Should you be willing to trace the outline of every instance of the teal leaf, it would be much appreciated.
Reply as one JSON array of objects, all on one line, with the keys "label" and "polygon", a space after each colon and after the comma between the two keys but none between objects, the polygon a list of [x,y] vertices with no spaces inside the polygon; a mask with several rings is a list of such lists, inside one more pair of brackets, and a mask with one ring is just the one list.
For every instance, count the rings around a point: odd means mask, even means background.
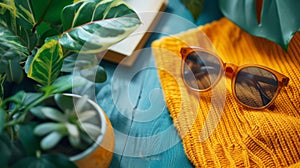
[{"label": "teal leaf", "polygon": [[95,139],[101,134],[101,130],[99,126],[86,122],[85,123],[81,123],[83,124],[81,125],[84,131],[85,129],[86,133],[94,139]]},{"label": "teal leaf", "polygon": [[[34,129],[37,124],[33,123],[29,123],[25,125],[20,125],[19,135],[20,139],[20,140],[28,155],[35,155],[36,151],[40,150],[39,139],[34,133]],[[28,145],[29,144],[31,145]]]},{"label": "teal leaf", "polygon": [[84,111],[80,113],[78,113],[78,118],[80,122],[83,122],[88,120],[96,116],[97,114],[97,112],[93,110],[87,110],[89,111]]},{"label": "teal leaf", "polygon": [[97,65],[93,67],[88,69],[84,69],[80,70],[80,75],[85,78],[89,80],[90,81],[97,83],[101,83],[106,81],[107,77],[106,70],[105,72],[104,68],[98,65]]},{"label": "teal leaf", "polygon": [[56,94],[54,97],[54,99],[57,105],[62,111],[66,111],[68,110],[70,111],[74,109],[74,97],[70,96],[68,96],[60,94]]},{"label": "teal leaf", "polygon": [[41,108],[42,110],[43,106],[36,106],[38,107],[34,107],[30,109],[30,111],[32,114],[40,119],[44,119],[45,121],[46,117],[44,114],[43,115]]},{"label": "teal leaf", "polygon": [[71,145],[76,148],[80,148],[81,142],[79,130],[76,125],[71,124],[67,123],[65,124],[68,130],[68,139]]},{"label": "teal leaf", "polygon": [[[6,68],[8,68],[6,67],[7,65],[6,61],[3,61],[3,57],[1,58],[1,56],[0,56],[0,74],[3,75],[6,73]],[[2,60],[1,60],[2,59]]]},{"label": "teal leaf", "polygon": [[73,72],[73,71],[82,69],[94,67],[94,66],[98,65],[99,62],[97,56],[94,54],[82,54],[78,55],[78,53],[73,53],[64,59],[64,61],[62,69],[63,72]]},{"label": "teal leaf", "polygon": [[24,91],[20,91],[18,92],[12,96],[8,98],[3,101],[3,104],[10,102],[13,102],[17,104],[23,104],[23,101],[25,96],[25,92]]},{"label": "teal leaf", "polygon": [[20,63],[23,59],[23,57],[22,56],[17,53],[19,52],[9,49],[8,50],[2,49],[5,50],[3,53],[0,53],[0,64],[1,68],[0,69],[0,73],[5,74],[6,74],[6,78],[8,82],[13,82],[18,83],[22,82],[24,75],[24,73]]},{"label": "teal leaf", "polygon": [[28,55],[26,62],[25,63],[24,70],[27,75],[30,68],[30,66],[33,60],[34,56],[30,55],[29,57]]},{"label": "teal leaf", "polygon": [[7,62],[7,66],[6,70],[7,80],[9,82],[13,82],[18,83],[18,84],[22,82],[24,77],[24,72],[20,65],[19,60],[18,58],[14,58],[12,59],[8,59]]},{"label": "teal leaf", "polygon": [[8,134],[4,133],[0,133],[0,159],[0,166],[4,168],[10,167],[10,165],[11,165],[20,159],[25,157],[26,155],[25,150],[24,152],[23,146],[18,142],[20,141],[12,141]]},{"label": "teal leaf", "polygon": [[28,74],[28,72],[30,68],[31,62],[32,64],[33,59],[37,52],[37,49],[35,49],[31,51],[31,55],[28,56],[25,63],[24,68],[25,73]]},{"label": "teal leaf", "polygon": [[71,168],[77,168],[77,166],[72,162],[70,160],[67,156],[60,154],[47,154],[42,156],[43,158],[49,161],[53,164],[58,168],[62,167]]},{"label": "teal leaf", "polygon": [[300,30],[300,17],[299,12],[300,0],[242,0],[219,0],[220,9],[226,17],[227,17],[243,29],[253,35],[261,37],[266,38],[280,45],[283,49],[287,50],[290,41],[295,33]]},{"label": "teal leaf", "polygon": [[80,1],[77,3],[68,6],[64,8],[62,15],[63,26],[65,31],[61,36],[60,40],[59,40],[62,46],[70,50],[76,51],[80,51],[84,53],[95,53],[100,52],[106,50],[110,46],[120,41],[126,37],[130,34],[140,25],[140,21],[136,14],[124,1],[120,0],[108,0],[106,1],[97,0],[93,1]]},{"label": "teal leaf", "polygon": [[181,0],[181,1],[185,6],[191,13],[193,17],[194,20],[196,21],[199,17],[203,8],[204,2],[204,0]]},{"label": "teal leaf", "polygon": [[55,164],[54,164],[49,160],[43,158],[39,158],[32,156],[28,157],[25,157],[18,161],[14,164],[13,164],[12,168],[21,168],[19,167],[26,168],[42,168],[40,167],[47,168],[56,168]]},{"label": "teal leaf", "polygon": [[42,110],[42,112],[44,115],[45,116],[50,119],[58,122],[65,122],[67,119],[63,114],[62,112],[55,108],[49,107],[44,107],[40,110]]},{"label": "teal leaf", "polygon": [[61,76],[56,80],[51,84],[53,85],[48,86],[44,86],[42,89],[43,91],[48,93],[51,94],[62,93],[68,91],[69,91],[73,88],[74,88],[85,85],[87,82],[87,80],[81,77],[72,75],[64,75],[66,76]]},{"label": "teal leaf", "polygon": [[34,130],[34,134],[39,136],[43,136],[49,133],[54,131],[63,132],[67,132],[67,130],[66,130],[64,125],[60,123],[53,123],[47,122],[49,123],[43,123],[38,125]]},{"label": "teal leaf", "polygon": [[2,133],[5,126],[7,114],[5,110],[1,108],[0,109],[0,135]]},{"label": "teal leaf", "polygon": [[4,86],[3,86],[6,79],[6,75],[2,74],[0,74],[0,107],[4,96]]},{"label": "teal leaf", "polygon": [[39,99],[44,95],[41,93],[25,93],[24,98],[23,96],[23,101],[22,101],[25,105],[29,105],[37,101],[39,101]]},{"label": "teal leaf", "polygon": [[59,142],[64,136],[64,135],[58,132],[51,132],[51,133],[47,135],[47,136],[42,139],[41,144],[42,149],[47,150],[48,150],[56,146]]},{"label": "teal leaf", "polygon": [[7,134],[1,133],[0,134],[0,159],[1,157],[0,161],[0,165],[3,167],[7,167],[9,161],[12,155],[12,151],[10,146],[9,143],[10,145],[10,140]]},{"label": "teal leaf", "polygon": [[63,63],[63,56],[62,49],[60,45],[56,40],[52,39],[44,44],[38,51],[34,58],[33,59],[28,72],[28,77],[33,79],[38,82],[44,85],[50,85],[55,81],[59,74]]}]

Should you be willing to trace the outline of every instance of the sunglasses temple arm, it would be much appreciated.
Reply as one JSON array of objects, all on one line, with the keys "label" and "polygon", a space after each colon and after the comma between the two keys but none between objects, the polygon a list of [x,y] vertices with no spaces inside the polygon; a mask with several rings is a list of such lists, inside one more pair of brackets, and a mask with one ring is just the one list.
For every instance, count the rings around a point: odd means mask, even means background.
[{"label": "sunglasses temple arm", "polygon": [[264,92],[260,84],[256,81],[254,81],[256,85],[256,86],[259,91],[262,101],[264,105],[268,104],[271,100]]},{"label": "sunglasses temple arm", "polygon": [[252,79],[248,78],[244,79],[247,80],[253,83],[254,83],[254,84],[259,92],[261,99],[263,103],[263,105],[264,105],[268,104],[271,100],[264,92],[260,84],[256,81]]},{"label": "sunglasses temple arm", "polygon": [[246,79],[250,79],[256,83],[258,83],[255,81],[260,81],[267,84],[274,85],[278,85],[278,83],[273,79],[266,77],[256,75],[247,73],[245,72],[240,72],[238,73],[242,76],[239,76]]}]

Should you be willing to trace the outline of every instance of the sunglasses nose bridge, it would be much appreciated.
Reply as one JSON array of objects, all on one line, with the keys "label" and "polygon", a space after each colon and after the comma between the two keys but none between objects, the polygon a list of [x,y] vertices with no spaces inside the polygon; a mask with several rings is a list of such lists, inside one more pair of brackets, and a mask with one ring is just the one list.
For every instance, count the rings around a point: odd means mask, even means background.
[{"label": "sunglasses nose bridge", "polygon": [[231,63],[224,63],[225,71],[225,75],[230,78],[232,78],[238,67],[238,66],[235,65]]}]

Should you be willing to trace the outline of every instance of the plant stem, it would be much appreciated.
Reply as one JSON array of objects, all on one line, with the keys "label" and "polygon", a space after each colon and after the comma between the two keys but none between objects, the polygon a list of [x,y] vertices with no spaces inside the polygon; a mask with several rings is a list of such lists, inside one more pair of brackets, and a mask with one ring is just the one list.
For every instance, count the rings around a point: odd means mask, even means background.
[{"label": "plant stem", "polygon": [[39,158],[41,157],[41,152],[42,151],[38,150],[36,152],[36,157]]},{"label": "plant stem", "polygon": [[[46,93],[43,95],[34,102],[32,103],[23,110],[22,114],[13,119],[12,121],[7,123],[5,126],[6,127],[10,127],[23,122],[27,115],[27,114],[30,110],[30,109],[34,107],[49,97],[49,95],[50,94]],[[12,113],[15,114],[15,112]],[[9,116],[12,117],[14,116]]]},{"label": "plant stem", "polygon": [[43,95],[34,102],[30,104],[30,105],[25,108],[24,113],[26,113],[32,108],[39,104],[43,101],[49,97],[48,94],[44,94],[46,95]]}]

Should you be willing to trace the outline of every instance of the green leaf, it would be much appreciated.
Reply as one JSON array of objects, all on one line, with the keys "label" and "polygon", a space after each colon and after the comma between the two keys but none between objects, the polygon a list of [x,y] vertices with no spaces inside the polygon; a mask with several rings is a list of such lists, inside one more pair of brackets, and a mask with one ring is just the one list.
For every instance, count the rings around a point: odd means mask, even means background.
[{"label": "green leaf", "polygon": [[18,92],[12,96],[4,100],[3,103],[4,104],[8,102],[13,102],[17,104],[23,104],[24,96],[25,96],[25,92],[24,91],[20,91]]},{"label": "green leaf", "polygon": [[65,133],[63,132],[67,133],[66,126],[65,128],[64,124],[58,123],[44,123],[39,125],[34,129],[34,133],[39,136],[43,136],[51,132],[55,131],[63,133]]},{"label": "green leaf", "polygon": [[18,83],[18,84],[22,82],[24,77],[24,72],[20,65],[19,61],[21,61],[17,58],[12,58],[14,59],[8,59],[7,62],[7,67],[6,71],[7,79],[8,82],[13,82]]},{"label": "green leaf", "polygon": [[41,109],[45,107],[43,106],[36,106],[38,107],[34,107],[30,109],[30,111],[32,114],[40,119],[45,119],[43,120],[47,119],[45,115],[43,114]]},{"label": "green leaf", "polygon": [[13,165],[11,164],[14,163],[19,160],[27,156],[26,152],[23,146],[20,141],[14,141],[16,142],[11,142],[10,144],[13,158],[12,156],[9,161],[9,165]]},{"label": "green leaf", "polygon": [[300,0],[242,0],[219,0],[220,9],[226,17],[227,17],[243,29],[253,35],[269,39],[270,40],[279,44],[283,49],[287,50],[290,41],[295,33],[300,30],[300,17],[299,12]]},{"label": "green leaf", "polygon": [[196,21],[200,15],[203,8],[204,2],[204,0],[181,0],[181,1],[185,6],[191,13],[193,17],[194,20]]},{"label": "green leaf", "polygon": [[19,141],[12,141],[8,134],[4,133],[0,133],[0,159],[0,166],[5,168],[8,167],[20,159],[24,157],[25,157],[25,152]]},{"label": "green leaf", "polygon": [[12,153],[11,148],[9,144],[10,144],[10,140],[7,134],[1,133],[0,134],[0,159],[1,157],[0,161],[0,165],[3,167],[6,167],[7,166],[10,159],[12,155]]},{"label": "green leaf", "polygon": [[43,158],[39,158],[31,156],[32,157],[26,157],[16,162],[12,167],[13,168],[21,168],[19,167],[26,168],[56,168],[56,167],[52,162],[48,160]]},{"label": "green leaf", "polygon": [[68,135],[68,139],[71,145],[76,148],[80,148],[81,143],[80,134],[80,133],[76,125],[66,123],[66,127],[67,127],[69,133]]},{"label": "green leaf", "polygon": [[22,101],[25,105],[29,105],[39,100],[43,95],[42,93],[25,93],[24,98],[23,96],[23,101]]},{"label": "green leaf", "polygon": [[88,95],[84,95],[82,96],[76,101],[74,110],[75,110],[76,113],[80,113],[84,111],[85,111],[89,104],[88,101],[89,100]]},{"label": "green leaf", "polygon": [[62,15],[63,26],[65,31],[62,35],[59,41],[60,41],[61,45],[70,50],[83,52],[90,53],[95,53],[103,51],[113,44],[118,42],[126,37],[134,31],[138,27],[140,23],[139,19],[132,9],[128,7],[128,5],[121,0],[97,0],[93,1],[82,1],[68,6],[64,8]]},{"label": "green leaf", "polygon": [[51,133],[47,135],[47,136],[42,139],[41,144],[42,149],[47,150],[51,149],[52,148],[58,144],[61,139],[62,139],[64,135],[58,132],[51,132]]},{"label": "green leaf", "polygon": [[79,76],[69,75],[59,77],[56,81],[54,81],[52,85],[48,86],[45,86],[41,89],[44,91],[49,93],[50,94],[63,93],[61,92],[69,91],[71,89],[76,87],[85,85],[87,82],[87,80]]},{"label": "green leaf", "polygon": [[98,61],[99,62],[96,55],[94,54],[80,54],[78,57],[78,53],[74,53],[64,59],[64,61],[62,69],[63,72],[73,72],[73,71],[82,69],[94,67],[94,66],[98,65]]},{"label": "green leaf", "polygon": [[[31,31],[31,27],[32,28],[35,21],[32,14],[32,11],[29,4],[30,4],[29,0],[7,0],[5,1],[1,1],[0,4],[0,8],[1,16],[0,18],[1,32],[5,33],[4,35],[5,37],[8,32],[7,36],[9,36],[14,39],[15,42],[15,38],[16,38],[20,39],[18,40],[22,46],[26,46],[27,50],[26,53],[31,50],[32,50],[36,43],[37,39],[36,35]],[[3,32],[3,28],[7,30],[8,31]],[[0,45],[3,45],[2,41]],[[9,41],[13,39],[8,40]],[[12,36],[9,35],[14,35]]]},{"label": "green leaf", "polygon": [[74,163],[70,161],[68,157],[61,154],[47,154],[42,156],[43,158],[49,161],[53,164],[58,168],[63,168],[61,167],[70,168],[75,168],[77,167]]},{"label": "green leaf", "polygon": [[61,23],[61,13],[64,7],[68,5],[73,3],[73,0],[31,0],[31,3],[34,15],[35,20],[41,20],[49,23],[49,22],[53,24],[57,24]]},{"label": "green leaf", "polygon": [[17,11],[17,22],[23,27],[27,28],[27,30],[33,29],[32,28],[36,21],[33,15],[33,11],[31,5],[31,1],[33,0],[14,0]]},{"label": "green leaf", "polygon": [[79,121],[82,122],[86,121],[96,116],[97,114],[97,112],[93,110],[87,110],[89,111],[85,111],[77,114],[78,116]]},{"label": "green leaf", "polygon": [[30,68],[31,62],[32,64],[33,59],[37,52],[37,49],[35,49],[31,51],[31,55],[27,56],[27,58],[24,66],[24,70],[27,75]]},{"label": "green leaf", "polygon": [[4,49],[2,49],[6,51],[2,52],[0,50],[0,64],[1,68],[0,69],[0,73],[5,73],[8,82],[13,82],[20,83],[23,79],[24,73],[22,68],[21,67],[20,62],[24,60],[24,57],[21,55],[17,53],[19,52],[9,49],[6,50],[4,47]]},{"label": "green leaf", "polygon": [[33,131],[35,127],[38,124],[33,123],[29,123],[25,125],[20,125],[19,135],[20,139],[20,140],[26,151],[28,155],[35,155],[36,151],[39,150],[40,150],[40,142],[38,137],[36,136],[35,135]]},{"label": "green leaf", "polygon": [[[0,50],[2,54],[6,52],[9,50],[13,50],[15,53],[26,56],[27,54],[28,56],[29,52],[27,48],[25,43],[16,35],[7,28],[9,27],[4,27],[4,26],[0,24]],[[4,57],[2,55],[0,57]]]},{"label": "green leaf", "polygon": [[44,39],[50,36],[58,35],[60,33],[59,31],[61,28],[61,15],[62,11],[65,6],[73,3],[73,0],[42,0],[44,1],[38,0],[31,0],[32,7],[33,9],[34,17],[37,21],[34,27],[39,35],[41,40],[44,41]]},{"label": "green leaf", "polygon": [[85,78],[89,80],[90,81],[94,82],[99,83],[105,82],[107,78],[106,72],[105,72],[104,68],[98,65],[97,65],[93,67],[88,69],[84,69],[80,70],[80,75]]},{"label": "green leaf", "polygon": [[38,51],[31,64],[28,73],[28,77],[29,77],[40,83],[44,85],[50,85],[55,81],[59,74],[63,63],[63,56],[62,49],[60,45],[56,40],[52,39],[44,44]]},{"label": "green leaf", "polygon": [[69,135],[77,139],[80,139],[80,133],[76,125],[68,123],[65,123],[65,125],[68,131]]},{"label": "green leaf", "polygon": [[39,24],[36,29],[37,29],[37,33],[38,33],[40,37],[40,41],[46,41],[44,40],[48,37],[59,35],[60,33],[59,31],[60,27],[56,26],[58,27],[55,27],[48,24],[50,23],[43,22]]},{"label": "green leaf", "polygon": [[6,75],[2,74],[0,74],[0,107],[4,96],[4,87],[3,87],[6,77]]},{"label": "green leaf", "polygon": [[1,134],[4,128],[6,121],[7,114],[5,110],[1,108],[0,109],[0,134]]},{"label": "green leaf", "polygon": [[99,126],[89,123],[82,123],[82,125],[81,125],[84,131],[85,129],[86,133],[94,139],[96,139],[101,133],[101,128]]},{"label": "green leaf", "polygon": [[65,122],[67,119],[63,114],[62,112],[55,108],[49,107],[44,107],[41,109],[43,114],[48,118],[55,121],[61,122]]},{"label": "green leaf", "polygon": [[69,96],[68,96],[60,94],[56,94],[54,97],[54,99],[57,105],[62,111],[66,111],[68,110],[70,111],[74,109],[74,102],[73,98],[75,97]]}]

